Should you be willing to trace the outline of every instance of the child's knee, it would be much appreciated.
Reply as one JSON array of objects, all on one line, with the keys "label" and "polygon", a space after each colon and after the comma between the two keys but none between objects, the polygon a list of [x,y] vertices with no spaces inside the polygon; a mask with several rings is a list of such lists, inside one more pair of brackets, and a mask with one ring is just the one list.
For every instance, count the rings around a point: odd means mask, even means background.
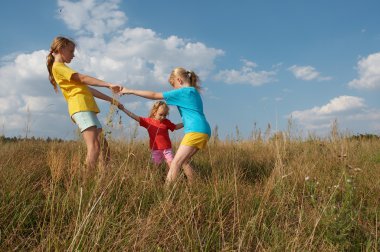
[{"label": "child's knee", "polygon": [[98,141],[94,141],[91,145],[88,146],[88,150],[91,154],[95,155],[99,155],[100,151],[100,145]]},{"label": "child's knee", "polygon": [[153,150],[152,153],[151,157],[152,159],[152,163],[153,161],[154,165],[158,165],[157,166],[161,164],[164,157],[161,151],[159,150]]},{"label": "child's knee", "polygon": [[183,161],[179,159],[174,158],[171,162],[171,167],[178,167],[178,168],[182,166],[183,165]]},{"label": "child's knee", "polygon": [[163,159],[161,157],[153,156],[152,159],[153,164],[157,166],[159,166],[162,162]]}]

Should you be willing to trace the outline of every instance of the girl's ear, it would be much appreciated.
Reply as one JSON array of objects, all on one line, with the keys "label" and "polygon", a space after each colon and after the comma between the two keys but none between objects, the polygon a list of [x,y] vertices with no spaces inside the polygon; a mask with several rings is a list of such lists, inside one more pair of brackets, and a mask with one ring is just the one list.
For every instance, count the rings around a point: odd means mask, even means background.
[{"label": "girl's ear", "polygon": [[182,86],[183,84],[183,80],[181,78],[177,78],[178,83]]}]

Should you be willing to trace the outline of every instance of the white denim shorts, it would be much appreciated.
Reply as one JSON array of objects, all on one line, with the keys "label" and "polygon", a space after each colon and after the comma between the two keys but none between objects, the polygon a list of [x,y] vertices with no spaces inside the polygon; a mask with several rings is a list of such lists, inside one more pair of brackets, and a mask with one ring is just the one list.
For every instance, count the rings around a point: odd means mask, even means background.
[{"label": "white denim shorts", "polygon": [[102,126],[100,122],[97,117],[96,113],[91,111],[82,111],[76,113],[71,116],[74,121],[78,126],[81,132],[82,132],[91,127],[95,126],[99,129],[100,128],[101,130]]}]

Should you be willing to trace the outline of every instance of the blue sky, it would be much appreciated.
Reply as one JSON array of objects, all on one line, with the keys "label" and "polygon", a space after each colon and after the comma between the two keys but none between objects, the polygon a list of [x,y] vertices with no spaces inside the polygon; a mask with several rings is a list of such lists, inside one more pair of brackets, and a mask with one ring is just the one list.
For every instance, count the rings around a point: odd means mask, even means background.
[{"label": "blue sky", "polygon": [[[76,57],[70,66],[80,72],[132,88],[165,91],[170,89],[167,79],[172,68],[179,66],[194,70],[202,78],[204,107],[206,115],[212,127],[217,126],[220,138],[236,137],[236,126],[243,138],[249,138],[255,127],[264,132],[270,123],[273,131],[287,131],[289,118],[292,122],[292,130],[295,135],[312,135],[325,136],[329,133],[332,122],[337,119],[340,131],[354,134],[365,133],[380,134],[380,17],[378,13],[380,2],[375,0],[353,1],[305,1],[298,0],[270,1],[241,0],[233,1],[221,0],[199,1],[164,0],[98,1],[3,0],[0,12],[0,27],[3,34],[0,38],[0,134],[7,136],[25,136],[74,138],[76,127],[70,120],[67,111],[67,106],[61,94],[55,94],[47,79],[45,60],[52,39],[59,34],[73,38],[78,44]],[[122,113],[122,128],[118,123],[120,114],[109,113],[111,107],[103,101],[98,101],[101,111],[99,115],[103,125],[111,115],[114,123],[111,131],[129,136],[137,124]],[[124,95],[120,101],[135,113],[144,116],[148,113],[151,102],[142,98]],[[170,117],[173,122],[178,122],[180,118],[176,109],[172,107]],[[109,90],[99,88],[106,93],[110,94]]]}]

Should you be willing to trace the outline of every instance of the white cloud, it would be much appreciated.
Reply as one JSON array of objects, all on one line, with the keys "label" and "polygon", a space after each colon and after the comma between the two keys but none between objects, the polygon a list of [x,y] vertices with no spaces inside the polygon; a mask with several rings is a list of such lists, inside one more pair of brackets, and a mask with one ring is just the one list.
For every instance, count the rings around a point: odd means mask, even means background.
[{"label": "white cloud", "polygon": [[63,118],[56,115],[61,114],[65,115],[65,122],[58,120],[51,136],[58,137],[59,133],[66,132],[62,135],[67,135],[66,129],[69,124],[67,112],[67,106],[61,94],[55,94],[53,88],[47,79],[48,74],[46,68],[45,58],[48,53],[44,50],[40,50],[30,53],[22,53],[17,55],[13,55],[13,59],[9,57],[3,57],[4,61],[0,65],[0,98],[0,121],[5,131],[1,134],[14,135],[24,135],[28,125],[32,135],[41,136],[53,129],[46,126],[55,121],[57,118],[62,119]]},{"label": "white cloud", "polygon": [[24,102],[24,106],[19,108],[19,112],[23,112],[27,110],[29,110],[31,114],[32,113],[45,112],[57,112],[55,104],[56,104],[56,97],[36,96],[21,95]]},{"label": "white cloud", "polygon": [[[93,0],[85,0],[74,2],[66,0],[59,0],[58,4],[62,10],[59,17],[72,29],[78,32],[78,37],[75,39],[78,45],[76,54],[77,58],[72,64],[75,69],[106,80],[128,85],[167,84],[168,75],[173,68],[179,66],[194,70],[204,80],[214,68],[214,61],[216,57],[225,54],[222,50],[210,48],[199,42],[190,42],[176,36],[171,36],[163,39],[152,30],[139,27],[135,28],[124,27],[127,19],[124,13],[119,11],[118,6],[121,1],[115,0],[106,2]],[[105,9],[108,14],[101,14]]]},{"label": "white cloud", "polygon": [[21,130],[26,128],[25,126],[26,122],[25,118],[23,115],[19,114],[13,114],[6,116],[2,116],[4,115],[0,114],[0,121],[2,124],[2,129],[4,126],[4,130],[12,129],[13,130],[14,128],[21,129]]},{"label": "white cloud", "polygon": [[[125,14],[119,10],[119,0],[102,1],[92,0],[71,1],[65,0],[58,0],[59,11],[57,12],[58,16],[68,27],[76,32],[75,41],[77,45],[74,61],[69,65],[74,69],[85,74],[131,87],[135,86],[164,85],[159,89],[163,90],[171,88],[167,80],[171,70],[175,67],[180,66],[194,70],[202,79],[206,79],[215,66],[215,58],[224,54],[222,50],[208,47],[203,43],[191,41],[173,35],[165,38],[161,37],[153,30],[139,27],[135,28],[126,27],[127,18]],[[12,53],[0,58],[0,121],[4,126],[6,135],[16,135],[23,131],[29,113],[33,121],[31,125],[31,133],[54,136],[72,137],[75,126],[68,117],[67,105],[61,93],[55,94],[53,88],[48,80],[48,73],[46,67],[47,50],[36,50],[29,53]],[[101,111],[99,119],[106,118],[109,105],[105,102],[98,102]],[[109,96],[109,90],[98,88]]]},{"label": "white cloud", "polygon": [[292,72],[295,77],[295,78],[308,81],[313,80],[318,80],[320,81],[329,80],[332,78],[330,77],[323,77],[314,67],[310,66],[300,66],[294,65],[287,69]]},{"label": "white cloud", "polygon": [[347,96],[339,96],[329,101],[326,105],[320,106],[305,110],[297,111],[293,111],[289,116],[302,125],[307,130],[325,132],[330,127],[332,123],[336,118],[340,124],[346,126],[348,130],[355,131],[359,130],[359,124],[362,128],[363,123],[369,125],[367,130],[374,131],[377,129],[370,125],[375,125],[378,120],[380,120],[380,108],[368,108],[365,103],[364,99],[359,97]]},{"label": "white cloud", "polygon": [[18,96],[12,95],[11,95],[7,97],[0,97],[0,114],[10,113],[13,112],[15,107],[20,107],[22,104],[18,98]]},{"label": "white cloud", "polygon": [[[204,80],[214,68],[214,62],[216,57],[225,54],[222,50],[210,48],[203,44],[198,42],[189,42],[183,39],[173,36],[166,38],[159,37],[156,33],[149,29],[139,28],[127,28],[119,35],[113,36],[109,42],[105,44],[102,48],[95,51],[93,49],[81,48],[83,52],[80,59],[85,65],[86,72],[93,72],[107,79],[127,85],[168,84],[168,76],[173,68],[179,66],[194,70]],[[103,64],[104,59],[114,62],[111,64]],[[87,54],[92,56],[86,56]]]},{"label": "white cloud", "polygon": [[274,101],[275,100],[277,102],[281,101],[285,98],[281,97],[275,97]]},{"label": "white cloud", "polygon": [[253,62],[245,60],[242,60],[244,64],[242,68],[238,70],[233,69],[225,70],[221,70],[215,77],[216,80],[222,81],[228,84],[249,84],[253,86],[259,86],[268,83],[276,81],[275,77],[276,73],[275,71],[254,71],[254,68],[257,67],[257,64]]},{"label": "white cloud", "polygon": [[95,37],[100,37],[111,32],[114,32],[125,24],[127,20],[125,14],[118,9],[119,0],[98,1],[96,0],[83,0],[74,2],[66,0],[58,0],[58,5],[60,9],[58,17],[64,21],[68,26],[69,28],[78,32],[78,34],[91,34]]},{"label": "white cloud", "polygon": [[326,115],[336,113],[352,110],[365,107],[363,99],[358,97],[348,96],[339,96],[341,97],[334,98],[327,104],[315,110],[318,114],[322,115]]},{"label": "white cloud", "polygon": [[12,60],[7,59],[7,61],[2,63],[0,67],[0,74],[1,78],[0,87],[0,96],[3,97],[11,95],[16,95],[22,93],[28,92],[36,94],[45,88],[46,83],[47,73],[45,59],[48,51],[40,50],[27,54],[23,53],[18,55]]},{"label": "white cloud", "polygon": [[137,101],[135,102],[128,102],[123,104],[125,108],[129,110],[134,113],[135,113],[134,111],[139,108],[141,108],[142,104],[142,102],[141,101]]},{"label": "white cloud", "polygon": [[372,54],[370,55],[366,58],[361,59],[358,63],[357,67],[359,76],[358,78],[353,80],[348,83],[348,86],[353,88],[360,89],[376,89],[380,88],[380,52],[378,53]]},{"label": "white cloud", "polygon": [[346,96],[341,96],[332,99],[328,104],[319,107],[317,106],[311,109],[300,111],[295,111],[291,113],[292,117],[301,121],[308,120],[319,120],[323,119],[327,117],[333,117],[339,114],[339,113],[365,107],[363,99],[358,97]]}]

